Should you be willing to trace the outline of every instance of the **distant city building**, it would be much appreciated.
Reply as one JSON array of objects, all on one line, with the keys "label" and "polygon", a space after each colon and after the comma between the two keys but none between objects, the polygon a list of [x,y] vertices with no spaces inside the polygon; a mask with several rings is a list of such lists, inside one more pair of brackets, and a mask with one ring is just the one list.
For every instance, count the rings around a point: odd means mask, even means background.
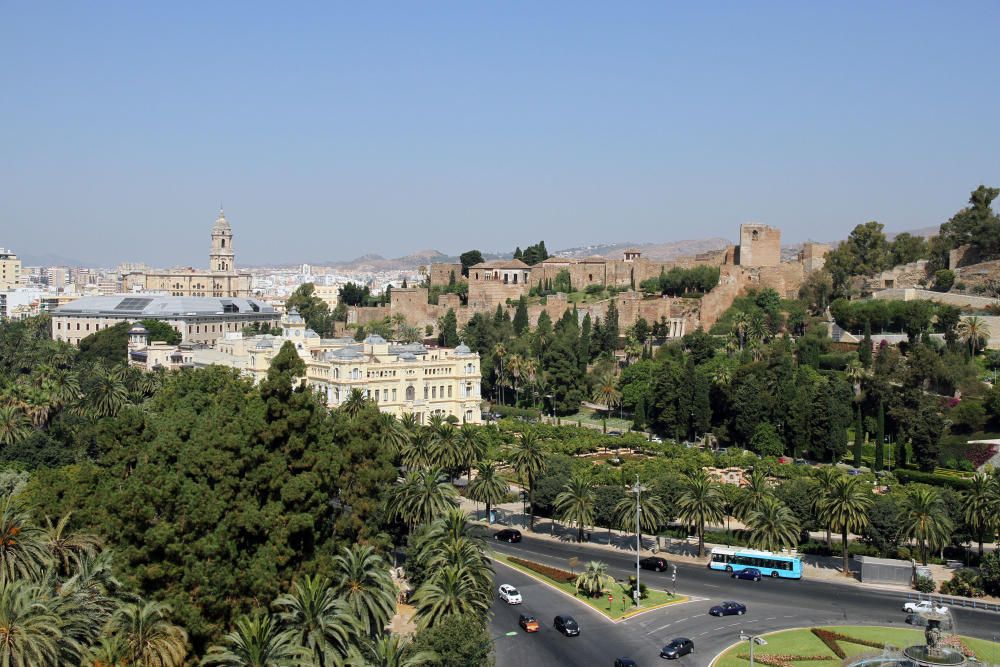
[{"label": "distant city building", "polygon": [[137,292],[159,292],[182,297],[230,297],[245,298],[251,296],[251,273],[237,271],[233,242],[233,231],[222,210],[211,229],[211,247],[208,271],[191,268],[175,269],[160,272],[148,271],[133,271],[123,277],[125,290]]},{"label": "distant city building", "polygon": [[70,284],[68,268],[63,267],[49,267],[45,269],[46,284],[50,289],[57,290],[63,290]]},{"label": "distant city building", "polygon": [[301,316],[293,310],[282,317],[280,334],[245,337],[239,332],[226,333],[212,348],[184,343],[178,346],[148,342],[147,332],[139,324],[130,331],[128,351],[129,363],[149,370],[221,365],[237,369],[257,382],[265,378],[272,361],[286,342],[291,342],[306,365],[306,384],[323,396],[328,406],[334,408],[344,403],[354,389],[358,389],[384,412],[396,415],[413,414],[419,423],[426,423],[435,416],[471,423],[481,423],[481,372],[479,355],[463,345],[453,348],[427,347],[419,343],[395,344],[373,335],[359,343],[352,338],[322,339],[306,326]]},{"label": "distant city building", "polygon": [[8,290],[13,289],[19,286],[21,282],[21,261],[13,251],[5,248],[0,248],[0,290]]},{"label": "distant city building", "polygon": [[161,320],[173,326],[182,336],[182,340],[197,343],[211,344],[228,333],[241,332],[244,327],[254,324],[278,325],[279,315],[271,306],[254,299],[206,297],[187,297],[120,294],[111,296],[93,296],[80,298],[52,310],[52,338],[76,345],[86,336],[125,321],[133,322],[146,319]]}]

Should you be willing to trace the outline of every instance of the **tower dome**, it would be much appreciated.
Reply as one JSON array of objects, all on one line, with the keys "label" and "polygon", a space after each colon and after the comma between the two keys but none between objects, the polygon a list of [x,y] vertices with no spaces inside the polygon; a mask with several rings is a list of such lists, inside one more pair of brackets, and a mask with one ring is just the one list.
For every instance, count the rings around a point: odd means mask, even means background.
[{"label": "tower dome", "polygon": [[219,215],[215,222],[213,227],[213,231],[231,231],[231,227],[228,221],[225,216],[223,208],[220,208]]}]

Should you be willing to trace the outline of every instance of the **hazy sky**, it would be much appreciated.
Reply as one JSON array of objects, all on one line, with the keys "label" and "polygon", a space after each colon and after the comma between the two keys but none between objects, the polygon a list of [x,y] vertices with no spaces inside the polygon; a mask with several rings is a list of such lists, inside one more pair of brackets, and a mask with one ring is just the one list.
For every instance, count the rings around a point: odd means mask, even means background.
[{"label": "hazy sky", "polygon": [[893,231],[939,224],[960,208],[978,183],[1000,184],[999,2],[588,3],[584,2],[19,2],[0,0],[0,244],[24,254],[55,253],[93,263],[207,264],[208,232],[221,202],[233,224],[240,264],[348,259],[365,252],[393,256],[424,248],[506,250],[544,239],[550,249],[596,242],[661,241],[721,236],[735,240],[739,222],[754,220],[780,227],[787,242],[843,238],[855,224],[876,218]]}]

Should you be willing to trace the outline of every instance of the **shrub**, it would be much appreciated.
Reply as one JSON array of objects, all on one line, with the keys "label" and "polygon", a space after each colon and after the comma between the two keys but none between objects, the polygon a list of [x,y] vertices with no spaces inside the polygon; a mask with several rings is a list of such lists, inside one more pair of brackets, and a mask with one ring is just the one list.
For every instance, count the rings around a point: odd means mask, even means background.
[{"label": "shrub", "polygon": [[508,557],[509,561],[533,571],[546,577],[558,583],[568,583],[575,582],[577,575],[567,571],[515,557]]},{"label": "shrub", "polygon": [[982,577],[975,571],[971,569],[963,569],[955,572],[951,580],[946,582],[942,582],[940,588],[940,592],[944,594],[968,597],[982,597],[984,594]]},{"label": "shrub", "polygon": [[935,590],[935,582],[931,577],[923,576],[917,576],[914,582],[914,587],[918,592],[925,593],[933,593]]},{"label": "shrub", "polygon": [[994,596],[1000,596],[1000,552],[994,550],[984,556],[980,564],[980,573],[982,581],[982,585],[985,593]]},{"label": "shrub", "polygon": [[953,271],[946,269],[941,269],[935,272],[934,281],[934,290],[941,292],[946,292],[951,289],[955,282],[955,275]]},{"label": "shrub", "polygon": [[901,468],[893,471],[898,480],[902,483],[918,482],[936,486],[947,486],[957,490],[964,490],[969,487],[970,481],[964,478]]}]

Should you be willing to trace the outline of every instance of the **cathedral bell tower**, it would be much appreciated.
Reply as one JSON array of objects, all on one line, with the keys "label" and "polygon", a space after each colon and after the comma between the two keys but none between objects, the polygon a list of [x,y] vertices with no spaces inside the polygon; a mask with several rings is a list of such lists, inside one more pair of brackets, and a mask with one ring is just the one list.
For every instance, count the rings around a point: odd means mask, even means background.
[{"label": "cathedral bell tower", "polygon": [[223,212],[220,208],[220,213],[213,226],[212,233],[212,243],[209,266],[212,272],[235,273],[235,257],[232,245],[232,229]]}]

